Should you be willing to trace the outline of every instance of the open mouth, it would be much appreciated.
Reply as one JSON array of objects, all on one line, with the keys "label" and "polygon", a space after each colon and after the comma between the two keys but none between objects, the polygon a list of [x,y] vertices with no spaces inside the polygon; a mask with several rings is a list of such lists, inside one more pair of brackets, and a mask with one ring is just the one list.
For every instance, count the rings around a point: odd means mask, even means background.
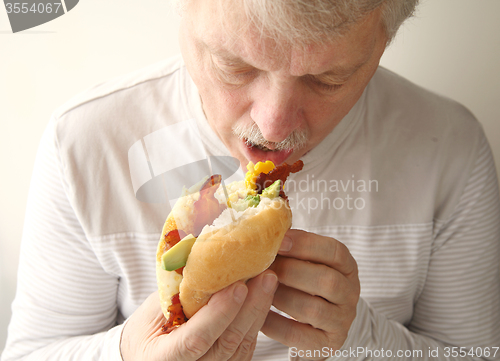
[{"label": "open mouth", "polygon": [[233,133],[241,142],[242,149],[246,159],[255,163],[268,160],[272,161],[275,165],[279,165],[285,161],[293,152],[305,147],[308,140],[308,132],[305,130],[295,130],[287,136],[287,138],[279,142],[273,142],[269,141],[264,137],[257,125],[254,123],[249,126],[238,124],[232,128]]},{"label": "open mouth", "polygon": [[245,146],[245,152],[248,159],[255,163],[259,161],[264,161],[268,160],[272,161],[276,166],[282,163],[290,156],[294,149],[287,149],[283,150],[277,149],[272,149],[266,146],[259,144],[255,144],[246,139],[242,139]]},{"label": "open mouth", "polygon": [[259,150],[268,152],[269,151],[276,151],[278,150],[272,149],[271,149],[263,145],[257,144],[255,144],[248,140],[245,140],[246,145],[251,148],[255,148]]}]

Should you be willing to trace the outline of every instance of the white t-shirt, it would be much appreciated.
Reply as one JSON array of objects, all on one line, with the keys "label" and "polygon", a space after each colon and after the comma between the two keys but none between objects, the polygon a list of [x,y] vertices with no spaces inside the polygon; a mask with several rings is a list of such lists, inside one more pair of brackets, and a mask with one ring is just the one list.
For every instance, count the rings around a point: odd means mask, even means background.
[{"label": "white t-shirt", "polygon": [[[291,176],[286,189],[293,211],[293,227],[333,237],[347,245],[358,264],[362,291],[356,317],[343,348],[336,355],[326,348],[316,351],[340,360],[386,359],[410,359],[407,349],[417,360],[440,359],[472,359],[460,352],[471,349],[493,360],[494,347],[500,346],[500,212],[497,180],[492,156],[481,126],[466,109],[456,103],[422,89],[380,67],[353,109],[321,144],[303,157],[304,171]],[[55,112],[40,144],[31,185],[22,244],[17,290],[6,348],[1,360],[120,360],[119,341],[123,323],[156,287],[154,256],[162,227],[181,185],[192,185],[213,168],[232,180],[243,176],[230,154],[205,121],[198,93],[179,56],[88,90]],[[301,355],[259,334],[254,360],[283,360]]]}]

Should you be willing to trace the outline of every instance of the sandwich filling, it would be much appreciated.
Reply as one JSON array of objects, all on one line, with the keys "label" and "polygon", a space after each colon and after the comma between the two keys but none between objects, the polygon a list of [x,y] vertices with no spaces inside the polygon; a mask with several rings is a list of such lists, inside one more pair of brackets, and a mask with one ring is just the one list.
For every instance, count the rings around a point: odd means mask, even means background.
[{"label": "sandwich filling", "polygon": [[166,324],[162,327],[163,331],[168,333],[188,320],[184,315],[179,299],[179,286],[182,280],[182,272],[190,251],[198,236],[239,222],[256,214],[265,207],[278,207],[287,206],[287,202],[281,202],[280,198],[286,199],[283,187],[289,174],[297,172],[303,168],[303,162],[299,161],[292,165],[284,164],[277,167],[270,161],[255,163],[250,162],[247,166],[247,172],[244,180],[227,184],[226,189],[228,195],[227,200],[219,175],[208,177],[189,189],[183,191],[184,201],[176,203],[172,211],[175,216],[175,229],[165,233],[163,242],[164,248],[158,250],[157,274],[162,305],[162,309],[168,309],[168,318]]}]

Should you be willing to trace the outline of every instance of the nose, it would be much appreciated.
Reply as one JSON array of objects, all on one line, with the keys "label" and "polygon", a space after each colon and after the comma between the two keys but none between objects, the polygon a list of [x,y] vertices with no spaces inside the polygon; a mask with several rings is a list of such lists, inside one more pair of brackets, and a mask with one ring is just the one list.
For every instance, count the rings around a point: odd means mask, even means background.
[{"label": "nose", "polygon": [[302,112],[300,102],[300,88],[296,81],[292,78],[287,79],[271,78],[257,84],[253,89],[252,100],[252,106],[250,112],[250,116],[257,125],[265,138],[271,142],[279,142],[287,138],[289,134],[300,126],[302,116]]}]

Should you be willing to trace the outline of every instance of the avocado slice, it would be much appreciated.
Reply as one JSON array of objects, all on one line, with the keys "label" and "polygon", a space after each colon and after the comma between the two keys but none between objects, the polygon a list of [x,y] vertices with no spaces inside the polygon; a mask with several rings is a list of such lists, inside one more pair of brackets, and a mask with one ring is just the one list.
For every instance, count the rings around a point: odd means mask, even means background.
[{"label": "avocado slice", "polygon": [[248,207],[246,208],[252,207],[256,207],[260,203],[260,199],[259,195],[251,196],[253,195],[248,195],[247,197],[246,195],[245,202],[246,200]]},{"label": "avocado slice", "polygon": [[192,247],[197,239],[191,234],[189,234],[180,241],[166,252],[162,256],[162,268],[167,271],[173,271],[182,267],[185,266]]},{"label": "avocado slice", "polygon": [[275,182],[268,187],[263,190],[262,195],[264,197],[270,198],[272,199],[278,197],[280,193],[280,188],[281,182],[280,180],[276,180]]},{"label": "avocado slice", "polygon": [[246,211],[245,210],[250,207],[257,207],[260,201],[260,196],[258,195],[252,196],[254,195],[248,195],[243,199],[238,199],[238,201],[231,204],[231,207],[237,211],[240,212]]}]

